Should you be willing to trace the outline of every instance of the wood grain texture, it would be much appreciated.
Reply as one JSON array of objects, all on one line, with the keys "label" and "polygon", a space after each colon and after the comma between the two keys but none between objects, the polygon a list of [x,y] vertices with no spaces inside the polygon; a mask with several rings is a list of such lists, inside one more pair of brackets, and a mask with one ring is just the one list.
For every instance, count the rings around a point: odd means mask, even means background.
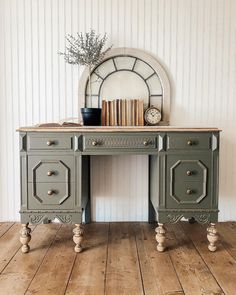
[{"label": "wood grain texture", "polygon": [[234,222],[231,222],[227,223],[221,223],[217,224],[217,227],[220,233],[220,240],[225,249],[226,249],[233,258],[235,261],[236,259],[236,235],[235,233],[236,229],[236,225]]},{"label": "wood grain texture", "polygon": [[[182,221],[179,225],[166,225],[167,232],[166,239],[168,249],[162,253],[157,252],[154,229],[157,225],[144,223],[94,223],[86,225],[84,244],[84,251],[79,254],[75,254],[73,249],[74,245],[72,239],[72,226],[62,226],[58,224],[38,225],[32,233],[31,250],[27,255],[21,253],[19,241],[14,244],[14,237],[18,240],[20,224],[16,224],[0,238],[0,259],[4,259],[4,268],[0,275],[0,294],[63,294],[100,295],[107,294],[140,295],[144,293],[148,295],[164,295],[213,294],[217,295],[226,294],[234,294],[235,284],[236,261],[232,251],[235,247],[236,223],[222,223],[218,225],[221,241],[218,252],[210,253],[207,248],[206,228],[196,223],[192,225]],[[229,231],[228,238],[222,236]]]},{"label": "wood grain texture", "polygon": [[[173,225],[168,226],[170,237],[168,247],[169,245],[169,254],[178,275],[179,279],[184,291],[184,293],[193,295],[204,294],[224,294],[218,283],[215,278],[209,270],[203,259],[199,255],[194,246],[192,242],[184,233],[178,224]],[[207,252],[208,251],[206,239],[206,235],[205,238],[203,245]],[[199,227],[203,232],[205,231]]]},{"label": "wood grain texture", "polygon": [[[223,246],[221,243],[218,243],[218,248],[216,252],[209,252],[205,244],[206,236],[206,227],[200,227],[195,224],[194,223],[192,227],[185,223],[181,226],[192,241],[193,241],[194,245],[216,280],[225,294],[235,294],[236,283],[235,279],[229,279],[236,277],[236,262]],[[224,231],[226,230],[224,227]]]},{"label": "wood grain texture", "polygon": [[51,244],[54,239],[57,232],[61,225],[59,224],[52,224],[48,225],[43,225],[37,226],[33,234],[33,238],[30,244],[32,250],[27,255],[23,255],[20,250],[15,254],[14,259],[12,259],[1,274],[0,279],[1,292],[4,294],[24,294],[34,277],[34,276],[42,262]]},{"label": "wood grain texture", "polygon": [[92,126],[74,127],[50,127],[52,128],[38,127],[31,126],[27,127],[21,127],[16,131],[29,132],[27,131],[38,132],[158,132],[173,131],[180,132],[178,131],[189,132],[187,131],[194,132],[199,132],[220,131],[220,129],[216,128],[198,127],[194,127],[166,126],[143,126],[139,127],[135,126],[133,127],[121,126],[117,127],[111,126],[98,126],[90,127]]},{"label": "wood grain texture", "polygon": [[130,294],[143,294],[143,288],[136,247],[136,244],[132,226],[132,224],[128,223],[118,224],[120,223],[110,223],[110,233],[109,237],[108,248],[107,267],[106,272],[105,293],[109,295]]},{"label": "wood grain texture", "polygon": [[99,224],[93,223],[86,227],[83,252],[77,255],[75,263],[67,286],[66,295],[72,295],[79,291],[79,294],[83,295],[90,294],[94,294],[96,289],[97,294],[103,294],[105,289],[106,261],[107,263],[107,249],[109,229],[109,224],[97,223]]},{"label": "wood grain texture", "polygon": [[4,235],[6,231],[7,232],[14,224],[13,222],[9,222],[7,223],[1,223],[0,228],[0,237]]},{"label": "wood grain texture", "polygon": [[19,232],[21,228],[21,225],[17,223],[15,223],[0,239],[0,250],[1,248],[0,255],[0,273],[1,273],[9,262],[9,261],[16,253],[21,247],[21,245],[19,241]]},{"label": "wood grain texture", "polygon": [[58,232],[56,237],[52,245],[46,255],[40,267],[26,292],[26,294],[57,294],[64,294],[66,289],[68,280],[70,276],[74,263],[76,255],[73,249],[74,245],[72,239],[72,225],[63,225]]},{"label": "wood grain texture", "polygon": [[156,250],[155,230],[155,226],[151,227],[149,224],[141,223],[143,224],[136,224],[135,229],[137,248],[139,260],[145,294],[150,295],[179,294],[184,294],[174,267],[170,258],[168,251],[160,253]]}]

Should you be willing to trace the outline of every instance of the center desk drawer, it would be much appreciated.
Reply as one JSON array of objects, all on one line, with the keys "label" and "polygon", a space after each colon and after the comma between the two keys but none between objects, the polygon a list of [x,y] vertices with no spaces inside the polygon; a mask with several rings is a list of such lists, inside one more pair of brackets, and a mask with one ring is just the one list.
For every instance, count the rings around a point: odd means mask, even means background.
[{"label": "center desk drawer", "polygon": [[211,146],[211,133],[191,133],[188,132],[184,133],[168,133],[167,136],[167,150],[176,150],[180,149],[189,150],[193,150],[197,149],[198,150],[209,150]]},{"label": "center desk drawer", "polygon": [[93,135],[89,134],[83,136],[82,147],[83,151],[97,151],[112,150],[135,151],[140,151],[153,149],[157,149],[157,139],[155,135],[118,135]]},{"label": "center desk drawer", "polygon": [[28,134],[27,141],[27,149],[30,150],[59,150],[72,150],[73,148],[73,136],[72,134],[68,134],[46,133],[31,133],[33,134]]}]

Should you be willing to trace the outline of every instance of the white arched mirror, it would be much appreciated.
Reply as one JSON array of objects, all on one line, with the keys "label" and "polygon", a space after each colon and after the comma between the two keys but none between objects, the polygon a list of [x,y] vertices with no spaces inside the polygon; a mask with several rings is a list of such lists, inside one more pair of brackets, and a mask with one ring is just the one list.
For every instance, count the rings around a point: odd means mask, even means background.
[{"label": "white arched mirror", "polygon": [[105,59],[97,66],[93,68],[91,76],[91,85],[92,105],[87,105],[89,93],[88,86],[88,72],[86,69],[81,78],[79,86],[79,99],[85,102],[86,107],[101,107],[101,103],[102,99],[128,99],[139,98],[144,100],[144,107],[155,106],[162,112],[162,118],[161,125],[169,125],[170,99],[170,84],[167,75],[159,62],[152,56],[141,50],[130,48],[116,48],[110,50]]}]

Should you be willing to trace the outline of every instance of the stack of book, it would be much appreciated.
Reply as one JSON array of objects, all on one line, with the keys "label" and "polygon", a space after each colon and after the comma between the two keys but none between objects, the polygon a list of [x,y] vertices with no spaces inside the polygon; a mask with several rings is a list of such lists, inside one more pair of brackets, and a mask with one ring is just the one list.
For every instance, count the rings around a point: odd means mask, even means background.
[{"label": "stack of book", "polygon": [[115,99],[113,100],[102,100],[102,125],[105,126],[144,126],[144,101],[140,99]]}]

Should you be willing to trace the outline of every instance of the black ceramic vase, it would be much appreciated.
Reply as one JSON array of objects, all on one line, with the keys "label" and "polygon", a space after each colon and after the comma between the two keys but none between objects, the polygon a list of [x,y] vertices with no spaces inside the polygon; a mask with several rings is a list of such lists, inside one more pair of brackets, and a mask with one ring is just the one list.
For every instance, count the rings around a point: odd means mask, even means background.
[{"label": "black ceramic vase", "polygon": [[81,112],[83,120],[83,124],[86,126],[100,126],[101,124],[101,108],[81,108]]}]

